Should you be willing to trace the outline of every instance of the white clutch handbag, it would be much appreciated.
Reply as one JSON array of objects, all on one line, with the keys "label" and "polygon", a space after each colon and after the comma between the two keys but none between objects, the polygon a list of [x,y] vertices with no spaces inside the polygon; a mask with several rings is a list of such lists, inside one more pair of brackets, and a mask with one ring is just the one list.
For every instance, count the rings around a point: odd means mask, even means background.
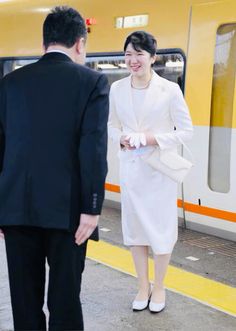
[{"label": "white clutch handbag", "polygon": [[[143,156],[142,155],[142,159],[154,169],[159,171],[169,177],[173,180],[178,183],[182,183],[184,179],[189,172],[192,167],[193,167],[193,163],[179,155],[178,153],[170,150],[160,150],[160,148],[155,148],[155,150],[150,154]],[[193,160],[192,154],[185,144],[183,143],[184,146],[190,155]]]}]

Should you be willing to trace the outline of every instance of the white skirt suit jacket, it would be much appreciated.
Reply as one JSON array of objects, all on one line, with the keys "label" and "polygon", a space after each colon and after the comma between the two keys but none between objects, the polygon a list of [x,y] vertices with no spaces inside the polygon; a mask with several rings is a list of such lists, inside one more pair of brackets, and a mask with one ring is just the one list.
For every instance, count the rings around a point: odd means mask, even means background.
[{"label": "white skirt suit jacket", "polygon": [[[120,164],[120,179],[121,195],[122,217],[122,227],[124,244],[130,246],[137,245],[151,246],[154,254],[167,254],[171,253],[176,242],[178,233],[177,210],[177,184],[168,177],[149,166],[141,157],[143,154],[152,152],[155,147],[147,146],[131,151],[124,151],[120,150],[119,154]],[[120,145],[120,139],[122,135],[133,133],[144,133],[149,131],[153,133],[160,149],[173,149],[177,151],[177,146],[181,144],[181,140],[185,142],[191,139],[193,131],[192,123],[187,106],[182,94],[181,90],[177,84],[162,78],[153,71],[152,78],[149,86],[146,91],[141,110],[138,120],[133,108],[131,80],[131,75],[113,83],[110,92],[110,113],[108,125],[109,137],[116,143]]]}]

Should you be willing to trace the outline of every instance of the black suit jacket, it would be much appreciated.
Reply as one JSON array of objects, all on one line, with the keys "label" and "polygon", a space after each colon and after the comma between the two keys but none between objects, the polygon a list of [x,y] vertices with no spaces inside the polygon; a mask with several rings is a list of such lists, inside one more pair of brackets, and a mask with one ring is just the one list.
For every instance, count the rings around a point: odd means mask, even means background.
[{"label": "black suit jacket", "polygon": [[21,225],[73,230],[78,226],[80,213],[95,214],[100,214],[104,197],[104,184],[107,171],[106,153],[107,149],[108,88],[107,80],[105,76],[97,72],[76,64],[64,54],[53,52],[44,55],[39,61],[12,72],[3,78],[0,83],[0,165],[1,169],[0,180],[0,227],[6,225]]}]

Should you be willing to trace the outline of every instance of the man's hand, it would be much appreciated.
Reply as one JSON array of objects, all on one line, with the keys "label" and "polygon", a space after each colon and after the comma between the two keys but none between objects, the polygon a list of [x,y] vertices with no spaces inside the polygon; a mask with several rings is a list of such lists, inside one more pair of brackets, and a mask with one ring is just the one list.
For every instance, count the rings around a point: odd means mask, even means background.
[{"label": "man's hand", "polygon": [[3,231],[0,229],[0,238],[2,238],[3,240],[4,236]]},{"label": "man's hand", "polygon": [[99,215],[93,215],[85,214],[81,214],[80,219],[80,224],[75,234],[75,240],[76,244],[80,245],[86,241],[91,235],[95,229],[98,223]]}]

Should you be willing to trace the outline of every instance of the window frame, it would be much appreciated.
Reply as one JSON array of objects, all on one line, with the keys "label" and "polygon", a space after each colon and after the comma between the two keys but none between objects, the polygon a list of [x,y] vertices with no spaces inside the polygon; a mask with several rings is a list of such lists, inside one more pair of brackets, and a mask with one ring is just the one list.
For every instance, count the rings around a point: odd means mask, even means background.
[{"label": "window frame", "polygon": [[[182,56],[184,64],[183,68],[181,89],[184,95],[185,89],[186,71],[186,67],[187,61],[186,56],[183,50],[179,48],[163,48],[165,49],[161,49],[157,50],[156,55],[170,55],[179,54]],[[123,57],[124,59],[124,52],[101,52],[97,53],[93,52],[95,53],[87,53],[86,59],[87,57],[91,58],[112,57]]]},{"label": "window frame", "polygon": [[[170,55],[179,54],[182,56],[184,64],[183,68],[182,77],[181,89],[184,95],[185,88],[186,68],[186,63],[187,63],[185,54],[182,49],[178,48],[163,48],[165,49],[161,49],[157,50],[156,55]],[[4,57],[0,58],[0,69],[2,69],[2,72],[0,72],[0,80],[3,76],[3,72],[4,64],[5,61],[29,60],[31,60],[35,59],[36,61],[40,59],[41,55],[36,55],[34,56],[14,57]],[[91,53],[87,53],[86,58],[93,58],[98,59],[102,57],[109,57],[107,58],[114,57],[124,57],[124,52],[89,52]]]}]

